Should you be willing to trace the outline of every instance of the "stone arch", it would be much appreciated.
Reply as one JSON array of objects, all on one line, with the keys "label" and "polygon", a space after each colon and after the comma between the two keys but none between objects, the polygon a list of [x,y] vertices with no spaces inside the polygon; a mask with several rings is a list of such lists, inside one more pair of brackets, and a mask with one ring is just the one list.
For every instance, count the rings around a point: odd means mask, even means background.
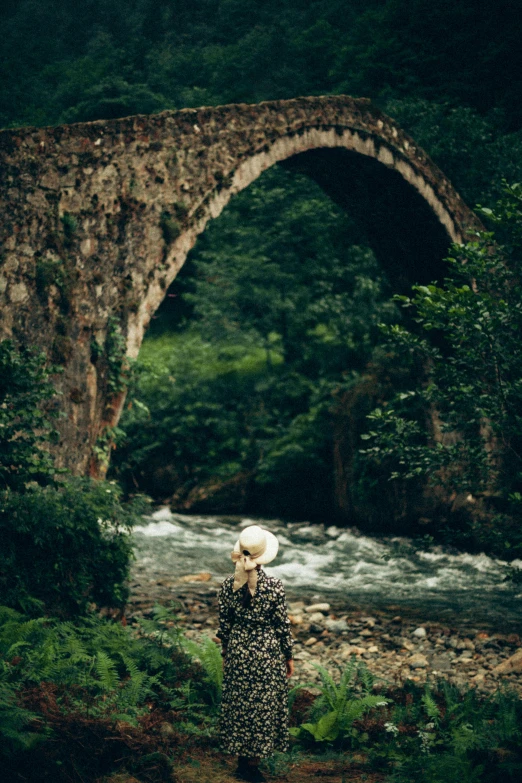
[{"label": "stone arch", "polygon": [[60,403],[66,415],[61,425],[62,440],[57,452],[58,462],[79,473],[87,471],[97,439],[118,420],[126,393],[111,378],[108,334],[115,323],[131,357],[137,355],[148,322],[207,222],[219,215],[232,196],[246,187],[276,162],[308,173],[343,207],[354,209],[367,231],[369,241],[389,273],[396,288],[440,276],[441,261],[450,242],[459,242],[480,225],[446,178],[415,143],[367,100],[336,96],[187,110],[44,129],[22,129],[0,132],[0,158],[5,174],[0,196],[6,218],[0,285],[3,308],[0,335],[39,345],[65,368],[57,383],[63,393]]}]

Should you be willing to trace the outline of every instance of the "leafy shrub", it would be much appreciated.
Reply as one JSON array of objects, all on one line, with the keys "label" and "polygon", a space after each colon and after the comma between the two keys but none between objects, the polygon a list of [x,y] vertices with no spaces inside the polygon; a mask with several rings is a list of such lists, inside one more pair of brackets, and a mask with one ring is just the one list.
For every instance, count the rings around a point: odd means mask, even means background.
[{"label": "leafy shrub", "polygon": [[51,455],[43,447],[58,436],[52,427],[51,420],[54,411],[49,408],[49,403],[56,393],[49,379],[51,372],[57,372],[56,368],[45,368],[45,355],[26,347],[17,348],[11,340],[2,340],[0,344],[0,484],[13,490],[23,489],[27,482],[49,483],[56,472]]},{"label": "leafy shrub", "polygon": [[430,783],[496,783],[500,780],[514,783],[519,780],[522,763],[520,740],[522,733],[522,710],[519,696],[514,692],[499,690],[491,695],[478,694],[476,690],[460,690],[444,681],[431,689],[408,686],[398,698],[403,702],[396,705],[379,738],[373,735],[370,755],[375,763],[379,758],[392,772],[390,780],[396,783],[409,783],[413,780],[421,780]]},{"label": "leafy shrub", "polygon": [[179,681],[180,671],[189,668],[189,659],[182,653],[179,642],[179,633],[173,613],[165,608],[158,607],[153,621],[143,621],[136,630],[92,615],[72,623],[51,618],[29,618],[7,607],[0,607],[0,653],[3,663],[2,681],[12,685],[34,685],[46,681],[67,688],[68,693],[64,708],[85,711],[92,716],[107,715],[132,723],[145,710],[147,699],[157,700],[160,690],[163,701],[170,696],[169,688]]},{"label": "leafy shrub", "polygon": [[0,590],[4,604],[26,611],[44,611],[63,616],[73,616],[85,612],[90,603],[119,607],[124,605],[127,595],[125,584],[132,550],[129,535],[131,527],[146,504],[141,497],[123,505],[119,488],[115,484],[62,476],[66,472],[56,470],[50,453],[45,447],[56,435],[51,423],[56,392],[49,378],[56,368],[46,367],[44,355],[6,340],[0,342],[0,518]]},{"label": "leafy shrub", "polygon": [[98,482],[85,478],[70,478],[59,486],[40,487],[34,486],[21,493],[6,490],[0,494],[0,536],[2,543],[0,554],[0,590],[5,604],[22,610],[42,610],[64,616],[74,616],[85,612],[89,603],[119,607],[124,605],[127,597],[126,581],[132,549],[129,533],[145,503],[141,498],[124,505],[120,502],[121,492],[115,483]]}]

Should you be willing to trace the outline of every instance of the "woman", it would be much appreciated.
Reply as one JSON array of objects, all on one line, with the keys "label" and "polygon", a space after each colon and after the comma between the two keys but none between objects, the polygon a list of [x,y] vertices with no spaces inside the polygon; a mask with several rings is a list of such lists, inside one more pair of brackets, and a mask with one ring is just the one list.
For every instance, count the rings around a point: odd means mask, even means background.
[{"label": "woman", "polygon": [[234,575],[224,579],[219,598],[219,614],[220,626],[217,634],[221,641],[224,661],[224,679],[219,731],[222,746],[225,751],[238,755],[237,778],[247,781],[265,781],[258,767],[260,758],[270,756],[275,750],[286,751],[288,746],[286,678],[293,674],[292,641],[283,585],[280,580],[266,575],[261,566],[272,561],[278,552],[278,542],[275,535],[253,524],[242,531],[231,556],[236,565]]}]

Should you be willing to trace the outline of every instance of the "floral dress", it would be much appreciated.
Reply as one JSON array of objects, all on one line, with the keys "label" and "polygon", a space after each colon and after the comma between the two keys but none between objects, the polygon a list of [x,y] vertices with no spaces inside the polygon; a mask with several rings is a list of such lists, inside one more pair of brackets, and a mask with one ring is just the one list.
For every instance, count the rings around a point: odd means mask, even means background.
[{"label": "floral dress", "polygon": [[275,750],[284,751],[288,749],[286,660],[292,657],[292,641],[283,585],[279,579],[268,576],[259,568],[256,591],[249,605],[244,607],[245,586],[233,593],[233,576],[226,578],[222,585],[219,598],[219,614],[220,626],[217,634],[226,650],[219,734],[222,748],[227,752],[248,757],[269,757]]}]

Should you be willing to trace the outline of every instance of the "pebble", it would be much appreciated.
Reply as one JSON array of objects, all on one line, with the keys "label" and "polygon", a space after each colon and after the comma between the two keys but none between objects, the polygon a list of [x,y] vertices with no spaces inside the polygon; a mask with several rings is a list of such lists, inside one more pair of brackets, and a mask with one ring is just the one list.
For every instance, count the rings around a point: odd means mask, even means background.
[{"label": "pebble", "polygon": [[452,665],[451,661],[448,657],[436,655],[431,658],[431,666],[433,671],[444,672],[448,672],[452,670]]},{"label": "pebble", "polygon": [[428,668],[428,661],[426,657],[420,653],[416,653],[409,658],[408,661],[409,666],[413,669],[422,668]]},{"label": "pebble", "polygon": [[342,633],[349,630],[346,620],[335,620],[329,618],[325,620],[325,627],[330,631],[337,633]]},{"label": "pebble", "polygon": [[318,613],[328,613],[330,610],[330,604],[326,603],[318,603],[309,606],[305,608],[305,612],[313,614]]},{"label": "pebble", "polygon": [[323,613],[319,611],[311,613],[307,619],[310,623],[317,623],[321,624],[325,621],[325,617]]},{"label": "pebble", "polygon": [[427,634],[426,629],[423,627],[419,627],[413,631],[413,636],[414,636],[420,639],[422,638],[426,638]]}]

